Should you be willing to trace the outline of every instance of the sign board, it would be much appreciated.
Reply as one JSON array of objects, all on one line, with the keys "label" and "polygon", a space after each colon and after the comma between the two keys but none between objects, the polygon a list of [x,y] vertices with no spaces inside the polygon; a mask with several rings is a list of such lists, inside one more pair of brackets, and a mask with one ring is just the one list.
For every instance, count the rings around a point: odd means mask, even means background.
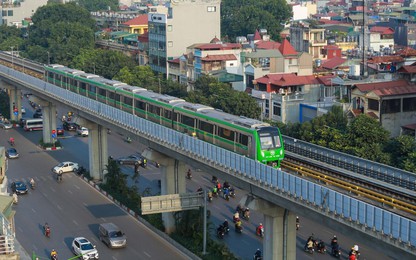
[{"label": "sign board", "polygon": [[51,136],[52,138],[56,138],[58,136],[56,134],[52,134]]},{"label": "sign board", "polygon": [[159,213],[181,211],[186,210],[197,209],[204,205],[204,195],[200,193],[186,193],[182,194],[173,194],[157,196],[145,197],[141,197],[141,207],[143,215]]},{"label": "sign board", "polygon": [[14,111],[14,115],[18,116],[16,115],[18,115],[18,111]]}]

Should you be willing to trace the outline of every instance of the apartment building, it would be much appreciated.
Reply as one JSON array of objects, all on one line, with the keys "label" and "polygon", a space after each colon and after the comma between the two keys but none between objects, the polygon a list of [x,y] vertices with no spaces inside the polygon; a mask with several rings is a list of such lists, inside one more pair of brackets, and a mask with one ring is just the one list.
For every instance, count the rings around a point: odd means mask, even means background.
[{"label": "apartment building", "polygon": [[[220,0],[170,0],[162,7],[150,8],[148,17],[149,35],[149,64],[153,71],[161,73],[167,76],[169,73],[168,61],[181,56],[185,52],[187,47],[199,42],[210,42],[212,38],[221,36],[220,25]],[[200,70],[196,69],[196,73],[200,73]]]},{"label": "apartment building", "polygon": [[290,27],[290,36],[291,44],[297,51],[302,52],[306,52],[312,55],[313,59],[323,59],[321,49],[328,44],[325,38],[325,29],[321,28],[313,28],[306,22],[299,22],[297,23],[293,23]]},{"label": "apartment building", "polygon": [[35,13],[38,8],[47,4],[48,0],[36,0],[14,1],[3,1],[0,3],[1,15],[0,19],[1,23],[0,24],[10,26],[22,27],[22,21],[26,18],[30,18]]}]

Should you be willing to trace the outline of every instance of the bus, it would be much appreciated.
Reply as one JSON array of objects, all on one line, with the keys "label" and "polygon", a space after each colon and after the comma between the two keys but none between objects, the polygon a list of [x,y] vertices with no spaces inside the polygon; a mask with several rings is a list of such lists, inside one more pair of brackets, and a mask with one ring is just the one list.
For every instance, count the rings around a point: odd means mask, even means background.
[{"label": "bus", "polygon": [[43,119],[41,118],[37,118],[33,119],[28,119],[24,120],[24,125],[23,127],[25,131],[42,130],[43,130]]}]

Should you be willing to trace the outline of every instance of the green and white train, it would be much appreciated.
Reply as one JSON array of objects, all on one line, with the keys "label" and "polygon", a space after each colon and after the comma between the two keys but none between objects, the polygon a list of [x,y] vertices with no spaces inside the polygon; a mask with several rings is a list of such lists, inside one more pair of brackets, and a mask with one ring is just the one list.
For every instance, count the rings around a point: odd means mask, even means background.
[{"label": "green and white train", "polygon": [[164,126],[192,135],[204,141],[259,161],[274,167],[280,167],[280,163],[284,157],[284,146],[282,137],[279,129],[261,121],[244,117],[240,117],[225,113],[205,105],[189,103],[182,99],[171,96],[156,93],[140,87],[131,86],[119,81],[106,79],[100,76],[73,69],[60,65],[45,65],[45,80],[50,83],[63,88],[122,110]]}]

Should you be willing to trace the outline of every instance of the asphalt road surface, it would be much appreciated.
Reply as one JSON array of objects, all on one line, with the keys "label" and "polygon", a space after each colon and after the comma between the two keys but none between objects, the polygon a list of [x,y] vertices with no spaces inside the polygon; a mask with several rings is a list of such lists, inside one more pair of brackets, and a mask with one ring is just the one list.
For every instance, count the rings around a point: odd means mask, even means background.
[{"label": "asphalt road surface", "polygon": [[[73,173],[64,174],[63,183],[57,184],[50,169],[60,161],[74,161],[88,168],[88,138],[74,137],[72,133],[65,132],[66,138],[60,140],[65,148],[59,151],[47,152],[41,151],[36,145],[41,137],[41,132],[26,133],[21,129],[13,129],[1,133],[0,145],[7,146],[6,142],[10,136],[14,136],[16,140],[16,147],[21,154],[21,158],[9,161],[9,169],[7,173],[10,182],[17,180],[29,181],[30,177],[34,177],[37,182],[37,189],[19,197],[19,203],[15,208],[17,212],[16,217],[16,228],[17,238],[30,254],[33,250],[44,257],[54,247],[63,258],[71,257],[70,245],[74,236],[84,236],[92,241],[96,245],[102,259],[184,259],[185,257],[121,210],[90,187]],[[209,220],[215,228],[226,219],[230,222],[231,230],[220,242],[226,244],[234,254],[242,259],[251,259],[257,248],[262,248],[262,238],[255,235],[255,229],[259,222],[263,222],[262,214],[252,211],[250,222],[243,221],[243,234],[234,233],[232,222],[232,216],[239,201],[246,192],[241,190],[236,188],[237,197],[228,201],[221,198],[216,198],[208,205],[212,215]],[[342,259],[347,259],[347,250],[355,244],[360,246],[361,255],[360,259],[394,259],[388,252],[379,252],[372,249],[372,245],[362,241],[354,241],[348,238],[348,234],[339,234],[336,230],[308,221],[306,216],[300,216],[300,227],[297,237],[297,259],[334,259],[328,254],[322,254],[318,253],[310,254],[303,251],[303,247],[307,238],[313,233],[315,237],[323,240],[328,245],[333,235],[337,235],[343,254]],[[116,250],[107,249],[97,238],[98,223],[114,222],[125,232],[128,238],[128,245],[126,249]],[[115,158],[141,152],[144,148],[140,143],[127,143],[114,129],[108,139],[109,154]],[[153,195],[159,194],[160,169],[150,164],[146,169],[141,169],[139,182],[135,183],[128,177],[129,183],[138,185],[141,192],[149,193]],[[206,190],[212,187],[210,175],[192,168],[193,178],[187,181],[187,191],[194,192],[201,186]],[[41,227],[46,220],[50,225],[52,230],[52,236],[49,240],[43,236]],[[133,166],[121,166],[122,170],[131,176],[133,175]],[[58,120],[65,110],[61,107],[58,111]],[[30,117],[32,109],[26,105],[28,111],[26,117]],[[215,238],[215,229],[210,229],[211,236]]]}]

